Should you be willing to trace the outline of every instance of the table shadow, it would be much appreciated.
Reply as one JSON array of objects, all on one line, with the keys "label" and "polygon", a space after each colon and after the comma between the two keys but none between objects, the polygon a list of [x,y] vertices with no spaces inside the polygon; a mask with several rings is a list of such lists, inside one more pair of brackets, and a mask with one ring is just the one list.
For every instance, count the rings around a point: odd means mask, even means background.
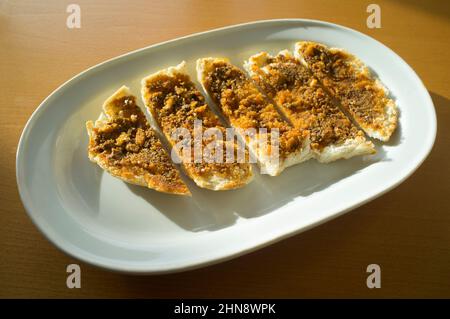
[{"label": "table shadow", "polygon": [[235,223],[238,218],[250,219],[265,215],[279,208],[300,197],[305,197],[325,189],[335,183],[356,174],[366,167],[376,162],[388,160],[382,147],[378,147],[379,151],[375,156],[356,157],[348,160],[341,160],[328,164],[322,164],[314,160],[309,161],[286,169],[280,176],[272,177],[258,173],[258,168],[254,167],[254,180],[243,188],[229,191],[212,191],[199,188],[190,181],[186,181],[192,193],[192,198],[161,194],[155,191],[134,185],[127,185],[132,192],[141,197],[172,221],[182,228],[189,231],[213,231],[227,227]]}]

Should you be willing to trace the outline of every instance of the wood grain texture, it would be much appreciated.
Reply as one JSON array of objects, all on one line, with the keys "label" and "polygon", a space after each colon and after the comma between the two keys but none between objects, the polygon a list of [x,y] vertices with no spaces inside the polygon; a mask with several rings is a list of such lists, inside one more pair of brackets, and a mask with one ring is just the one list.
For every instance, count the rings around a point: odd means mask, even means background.
[{"label": "wood grain texture", "polygon": [[[377,1],[382,10],[382,29],[366,28],[366,1],[256,1],[133,1],[43,1],[0,1],[0,85],[2,92],[0,113],[0,297],[244,297],[450,297],[450,74],[450,7],[448,1]],[[82,263],[82,288],[70,290],[65,285],[67,264],[80,262],[59,251],[39,233],[25,213],[17,191],[15,177],[15,154],[20,134],[28,118],[43,99],[64,81],[88,67],[128,51],[180,36],[232,24],[270,18],[313,18],[337,23],[362,31],[392,48],[414,68],[429,90],[435,104],[438,120],[438,133],[435,146],[429,157],[414,175],[393,191],[333,221],[259,251],[222,264],[180,274],[157,276],[131,276],[108,272]],[[70,30],[66,28],[66,5],[75,2],[82,7],[82,29]],[[382,288],[371,290],[366,287],[366,266],[372,262],[382,266]]]}]

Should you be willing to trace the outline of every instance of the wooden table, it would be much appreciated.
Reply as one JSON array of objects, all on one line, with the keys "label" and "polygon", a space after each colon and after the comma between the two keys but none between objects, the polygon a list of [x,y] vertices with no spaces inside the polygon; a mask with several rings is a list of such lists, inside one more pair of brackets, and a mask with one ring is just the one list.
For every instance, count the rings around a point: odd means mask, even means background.
[{"label": "wooden table", "polygon": [[[2,95],[0,106],[0,228],[0,297],[301,297],[450,297],[450,75],[450,1],[375,1],[381,6],[382,29],[368,29],[366,25],[368,1],[257,1],[253,4],[242,0],[230,1],[87,1],[7,1],[0,1],[0,84]],[[26,214],[19,198],[15,177],[15,153],[19,137],[28,118],[43,99],[64,81],[86,68],[123,53],[158,42],[201,31],[243,22],[271,18],[313,18],[337,23],[362,31],[392,48],[414,68],[429,90],[436,107],[438,122],[438,134],[433,151],[416,173],[393,191],[333,221],[264,249],[222,264],[178,274],[157,276],[133,276],[113,273],[81,263],[58,250],[37,230]],[[82,271],[82,289],[66,288],[66,264],[80,263]],[[367,289],[366,284],[366,266],[372,263],[380,264],[382,272],[382,289]],[[66,6],[74,2],[81,6],[81,29],[66,28]]]}]

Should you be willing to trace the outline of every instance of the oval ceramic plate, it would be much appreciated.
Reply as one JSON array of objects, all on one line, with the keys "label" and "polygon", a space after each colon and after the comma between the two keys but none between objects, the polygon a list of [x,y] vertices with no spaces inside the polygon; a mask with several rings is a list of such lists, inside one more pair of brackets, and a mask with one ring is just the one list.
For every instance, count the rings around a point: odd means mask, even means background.
[{"label": "oval ceramic plate", "polygon": [[[329,220],[381,195],[403,181],[416,170],[431,150],[435,138],[436,122],[434,107],[426,89],[414,71],[394,52],[368,36],[347,28],[325,22],[295,19],[263,21],[233,26],[184,37],[129,53],[91,68],[71,79],[46,98],[29,119],[21,137],[17,154],[17,181],[22,200],[29,215],[41,231],[57,246],[69,254],[92,264],[114,270],[139,273],[158,273],[180,271],[218,262],[255,250]],[[185,198],[163,194],[142,187],[129,185],[109,175],[88,160],[86,152],[88,140],[84,121],[97,118],[104,100],[123,84],[128,85],[135,94],[139,94],[141,77],[186,59],[193,79],[195,59],[207,56],[226,56],[239,66],[252,54],[264,50],[273,54],[282,49],[292,49],[297,40],[311,40],[346,49],[366,62],[390,90],[400,109],[400,126],[388,144],[377,143],[378,155],[341,160],[330,164],[322,164],[311,160],[303,164],[289,168],[278,177],[256,175],[252,183],[241,189],[224,192],[215,192],[192,187],[193,198]]]}]

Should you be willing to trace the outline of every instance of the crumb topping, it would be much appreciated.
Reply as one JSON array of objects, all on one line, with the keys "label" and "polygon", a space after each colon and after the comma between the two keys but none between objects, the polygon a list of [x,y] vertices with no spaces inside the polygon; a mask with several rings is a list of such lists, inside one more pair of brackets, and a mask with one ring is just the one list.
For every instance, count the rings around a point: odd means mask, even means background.
[{"label": "crumb topping", "polygon": [[343,107],[347,109],[358,121],[369,125],[374,129],[378,129],[382,128],[383,122],[378,120],[385,117],[384,110],[388,99],[383,90],[377,87],[373,79],[358,70],[349,62],[350,56],[344,52],[338,51],[332,52],[325,47],[321,45],[313,43],[309,43],[301,48],[301,52],[312,71],[322,82],[325,87],[332,92],[335,97],[339,99]]},{"label": "crumb topping", "polygon": [[205,78],[204,84],[212,98],[221,108],[224,114],[230,121],[232,125],[238,128],[243,129],[253,128],[258,129],[263,128],[267,129],[269,146],[271,140],[270,135],[272,129],[277,129],[279,133],[279,146],[280,156],[284,157],[293,152],[299,151],[303,144],[304,135],[299,130],[291,127],[280,115],[272,104],[267,102],[265,98],[251,81],[247,78],[242,70],[224,61],[215,61]]},{"label": "crumb topping", "polygon": [[257,69],[258,76],[254,78],[257,82],[277,104],[293,123],[295,127],[310,131],[311,147],[317,149],[321,149],[326,146],[341,143],[348,139],[362,134],[338,108],[333,103],[331,99],[320,86],[316,78],[309,73],[309,70],[302,65],[294,58],[280,54],[275,57],[269,58],[263,70]]},{"label": "crumb topping", "polygon": [[[183,128],[187,129],[192,137],[194,136],[194,120],[201,120],[203,133],[208,129],[213,128],[221,132],[223,139],[215,135],[202,138],[202,146],[203,152],[201,155],[203,159],[200,163],[195,163],[194,152],[190,152],[190,159],[183,159],[183,164],[192,177],[199,176],[207,178],[211,176],[217,176],[233,180],[236,187],[246,182],[251,175],[251,166],[247,163],[227,163],[225,157],[227,148],[233,148],[236,155],[239,149],[239,145],[233,141],[225,141],[226,133],[218,118],[209,108],[203,96],[190,79],[188,75],[180,73],[172,75],[161,74],[146,83],[146,99],[151,110],[161,127],[164,133],[174,146],[176,142],[171,137],[172,133],[179,128]],[[223,159],[221,163],[213,162],[216,151],[219,147],[222,151]],[[194,149],[194,139],[191,137],[191,149]],[[206,148],[212,151],[205,154]]]},{"label": "crumb topping", "polygon": [[153,129],[149,125],[143,113],[137,105],[134,96],[127,96],[114,100],[111,110],[115,112],[107,122],[98,127],[93,127],[93,139],[91,139],[89,146],[89,151],[101,156],[108,160],[108,165],[121,170],[126,170],[134,175],[145,176],[148,174],[160,177],[169,187],[180,188],[187,188],[181,180],[178,172],[171,162],[167,154]]}]

